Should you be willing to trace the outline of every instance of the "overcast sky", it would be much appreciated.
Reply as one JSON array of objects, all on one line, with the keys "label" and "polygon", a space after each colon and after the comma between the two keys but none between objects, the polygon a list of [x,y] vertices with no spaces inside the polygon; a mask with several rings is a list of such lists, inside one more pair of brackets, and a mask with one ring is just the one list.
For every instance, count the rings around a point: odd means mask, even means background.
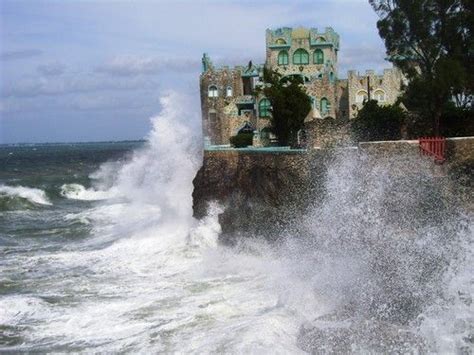
[{"label": "overcast sky", "polygon": [[285,26],[332,27],[340,34],[339,77],[345,77],[348,69],[363,71],[370,68],[378,70],[391,65],[384,61],[385,50],[376,28],[376,16],[366,0],[300,1],[150,1],[76,0],[0,0],[0,143],[27,142],[49,142],[139,139],[145,136],[150,128],[149,118],[160,111],[159,97],[171,89],[195,96],[195,106],[189,109],[199,110],[198,81],[202,52],[208,52],[215,63],[246,64],[251,59],[256,63],[264,62],[265,46],[265,29]]}]

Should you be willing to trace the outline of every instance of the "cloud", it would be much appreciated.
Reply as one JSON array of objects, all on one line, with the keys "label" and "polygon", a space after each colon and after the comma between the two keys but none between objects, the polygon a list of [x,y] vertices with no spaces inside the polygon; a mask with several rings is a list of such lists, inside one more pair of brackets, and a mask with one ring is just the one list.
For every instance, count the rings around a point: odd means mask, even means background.
[{"label": "cloud", "polygon": [[37,70],[41,75],[46,76],[58,76],[63,74],[65,70],[65,66],[63,64],[56,62],[53,63],[45,64],[37,66]]},{"label": "cloud", "polygon": [[30,58],[39,56],[43,54],[43,51],[38,49],[25,49],[23,50],[6,51],[1,53],[0,54],[0,59],[5,61],[10,60],[28,59]]},{"label": "cloud", "polygon": [[178,58],[171,59],[171,58],[148,57],[128,56],[117,56],[108,62],[95,68],[97,72],[104,73],[115,76],[127,76],[150,75],[154,75],[164,71],[173,72],[189,72],[198,71],[201,62],[197,60]]},{"label": "cloud", "polygon": [[374,44],[361,44],[358,46],[347,47],[342,50],[338,62],[342,72],[341,74],[344,74],[344,70],[359,69],[357,70],[370,69],[374,69],[379,70],[383,68],[391,67],[391,64],[385,60],[385,55],[384,48]]},{"label": "cloud", "polygon": [[5,83],[2,93],[2,97],[25,97],[48,96],[62,95],[78,93],[90,93],[102,91],[118,91],[155,89],[159,86],[157,81],[151,78],[106,78],[88,73],[82,73],[70,76],[42,77],[26,77]]}]

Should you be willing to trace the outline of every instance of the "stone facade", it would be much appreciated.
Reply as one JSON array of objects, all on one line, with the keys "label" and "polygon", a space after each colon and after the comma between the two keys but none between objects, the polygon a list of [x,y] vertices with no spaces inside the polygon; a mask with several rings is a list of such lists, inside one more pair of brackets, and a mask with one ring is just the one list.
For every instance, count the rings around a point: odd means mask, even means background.
[{"label": "stone facade", "polygon": [[[333,119],[339,122],[344,122],[355,117],[358,111],[369,97],[377,100],[382,104],[393,104],[401,92],[402,75],[398,69],[385,69],[382,75],[376,75],[373,70],[368,70],[365,75],[360,75],[354,71],[349,71],[347,79],[338,79],[338,66],[339,36],[330,26],[321,32],[314,28],[293,28],[285,27],[266,31],[266,64],[256,65],[250,61],[247,66],[225,67],[216,68],[205,53],[202,60],[203,65],[200,81],[201,104],[203,121],[203,127],[206,144],[215,145],[229,144],[229,138],[237,133],[245,124],[249,124],[256,132],[257,142],[269,142],[263,129],[269,126],[269,120],[262,108],[265,98],[254,96],[253,91],[257,85],[262,84],[263,68],[266,67],[279,72],[284,76],[302,76],[307,92],[312,99],[313,107],[306,120],[308,126],[318,126],[318,119]],[[312,142],[323,141],[315,137],[310,137]],[[312,133],[319,129],[311,129]]]}]

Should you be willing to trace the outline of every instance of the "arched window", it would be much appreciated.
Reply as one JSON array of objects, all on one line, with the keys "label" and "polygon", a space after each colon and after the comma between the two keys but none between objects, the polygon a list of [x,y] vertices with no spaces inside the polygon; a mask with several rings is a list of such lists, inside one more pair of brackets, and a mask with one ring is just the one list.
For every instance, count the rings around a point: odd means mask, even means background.
[{"label": "arched window", "polygon": [[356,100],[355,98],[356,103],[362,103],[368,100],[368,95],[367,91],[363,90],[359,90],[356,95]]},{"label": "arched window", "polygon": [[226,89],[226,97],[232,97],[233,95],[233,90],[231,86],[228,86]]},{"label": "arched window", "polygon": [[320,49],[316,49],[313,54],[313,60],[314,64],[324,64],[324,54],[322,50]]},{"label": "arched window", "polygon": [[259,105],[259,117],[269,117],[270,115],[270,111],[271,105],[270,100],[266,99],[268,98],[264,98],[260,100]]},{"label": "arched window", "polygon": [[283,38],[279,38],[274,42],[278,45],[285,45],[286,43],[286,42]]},{"label": "arched window", "polygon": [[386,98],[385,92],[381,89],[377,89],[376,91],[375,89],[374,96],[375,100],[377,100],[379,102],[385,102]]},{"label": "arched window", "polygon": [[288,52],[284,50],[278,53],[278,65],[288,65],[289,63]]},{"label": "arched window", "polygon": [[309,64],[309,55],[307,51],[301,48],[295,51],[293,55],[293,64],[299,65],[302,64]]},{"label": "arched window", "polygon": [[330,72],[329,77],[330,82],[334,82],[335,76],[333,72]]},{"label": "arched window", "polygon": [[213,85],[211,85],[210,87],[209,85],[208,93],[208,97],[213,98],[218,97],[218,91],[217,86]]},{"label": "arched window", "polygon": [[320,102],[320,110],[322,115],[328,114],[329,113],[330,105],[328,99],[324,98],[322,98]]}]

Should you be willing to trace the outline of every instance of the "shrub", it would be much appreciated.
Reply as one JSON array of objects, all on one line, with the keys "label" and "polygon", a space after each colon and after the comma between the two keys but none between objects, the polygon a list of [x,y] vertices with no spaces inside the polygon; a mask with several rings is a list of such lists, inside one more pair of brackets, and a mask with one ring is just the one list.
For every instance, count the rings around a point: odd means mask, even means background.
[{"label": "shrub", "polygon": [[236,135],[231,137],[230,138],[230,142],[233,147],[237,148],[241,148],[249,146],[251,146],[253,142],[253,133],[240,133]]},{"label": "shrub", "polygon": [[396,140],[401,139],[401,130],[405,117],[405,113],[400,107],[393,105],[379,106],[376,100],[369,100],[359,112],[357,116],[351,123],[351,128],[354,138],[358,141]]},{"label": "shrub", "polygon": [[458,108],[453,105],[449,105],[445,110],[442,116],[441,123],[441,135],[449,137],[474,136],[474,109],[470,108]]}]

